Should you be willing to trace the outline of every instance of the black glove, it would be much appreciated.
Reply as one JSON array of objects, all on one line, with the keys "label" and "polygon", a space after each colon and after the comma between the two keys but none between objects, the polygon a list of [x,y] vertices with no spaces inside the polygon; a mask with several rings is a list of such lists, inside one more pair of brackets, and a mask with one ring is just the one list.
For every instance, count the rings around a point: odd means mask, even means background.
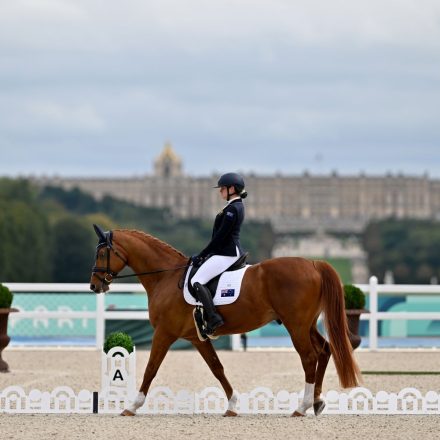
[{"label": "black glove", "polygon": [[191,261],[194,266],[200,266],[202,264],[203,260],[204,259],[197,254],[191,257]]}]

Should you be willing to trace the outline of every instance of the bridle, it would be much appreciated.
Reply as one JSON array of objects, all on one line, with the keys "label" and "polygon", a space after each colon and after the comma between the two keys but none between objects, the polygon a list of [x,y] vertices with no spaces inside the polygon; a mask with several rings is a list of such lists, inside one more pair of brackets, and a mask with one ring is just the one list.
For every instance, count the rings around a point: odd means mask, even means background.
[{"label": "bridle", "polygon": [[[110,255],[111,251],[120,259],[124,262],[124,267],[129,263],[113,246],[111,242],[111,234],[107,239],[105,243],[102,242],[97,245],[96,249],[95,262],[98,260],[99,251],[105,246],[106,248],[106,256],[107,266],[105,267],[96,266],[96,265],[92,267],[92,275],[95,275],[101,282],[107,286],[111,284],[114,279],[123,277],[118,276],[118,272],[112,271],[110,267]],[[102,278],[99,274],[103,273],[105,274]]]},{"label": "bridle", "polygon": [[[96,276],[102,283],[108,286],[111,284],[114,279],[119,279],[137,276],[149,275],[154,274],[188,268],[190,266],[191,260],[190,259],[186,265],[172,268],[155,270],[146,272],[136,273],[125,275],[118,275],[118,273],[110,269],[110,256],[111,250],[120,259],[124,262],[124,268],[129,262],[115,249],[112,243],[112,231],[109,231],[106,235],[106,241],[100,241],[96,247],[95,262],[98,260],[98,255],[101,248],[106,247],[106,260],[107,264],[106,267],[94,266],[92,268],[92,275]],[[104,276],[100,276],[99,273],[104,273]]]}]

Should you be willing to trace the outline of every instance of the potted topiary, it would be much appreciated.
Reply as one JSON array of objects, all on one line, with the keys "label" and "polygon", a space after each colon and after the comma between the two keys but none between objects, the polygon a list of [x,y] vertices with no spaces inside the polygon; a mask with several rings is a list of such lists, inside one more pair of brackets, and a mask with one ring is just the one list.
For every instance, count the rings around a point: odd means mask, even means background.
[{"label": "potted topiary", "polygon": [[133,352],[134,344],[132,338],[127,334],[123,332],[116,332],[109,334],[105,341],[103,348],[104,352],[107,354],[111,348],[116,347],[122,347],[126,349],[128,353]]},{"label": "potted topiary", "polygon": [[359,335],[359,328],[360,316],[362,313],[369,312],[364,308],[366,300],[364,292],[356,286],[351,284],[346,284],[344,287],[344,292],[345,306],[348,325],[350,332],[349,339],[354,350],[361,344],[361,338]]},{"label": "potted topiary", "polygon": [[9,313],[19,311],[11,306],[13,298],[13,293],[5,286],[0,283],[0,372],[8,372],[9,368],[8,364],[3,360],[1,355],[3,350],[10,342],[10,338],[7,333],[8,321]]}]

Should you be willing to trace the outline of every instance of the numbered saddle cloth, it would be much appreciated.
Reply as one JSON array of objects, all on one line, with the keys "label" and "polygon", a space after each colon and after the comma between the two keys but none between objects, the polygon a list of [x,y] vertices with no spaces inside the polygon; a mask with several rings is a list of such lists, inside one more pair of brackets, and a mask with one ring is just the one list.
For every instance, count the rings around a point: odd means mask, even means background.
[{"label": "numbered saddle cloth", "polygon": [[[213,299],[214,301],[214,305],[223,305],[230,304],[236,301],[240,293],[241,285],[243,277],[247,269],[251,265],[247,265],[239,270],[227,271],[221,274],[217,285]],[[194,305],[203,305],[197,301],[190,293],[188,289],[188,279],[191,271],[189,269],[185,278],[184,288],[183,289],[185,301],[189,304]]]}]

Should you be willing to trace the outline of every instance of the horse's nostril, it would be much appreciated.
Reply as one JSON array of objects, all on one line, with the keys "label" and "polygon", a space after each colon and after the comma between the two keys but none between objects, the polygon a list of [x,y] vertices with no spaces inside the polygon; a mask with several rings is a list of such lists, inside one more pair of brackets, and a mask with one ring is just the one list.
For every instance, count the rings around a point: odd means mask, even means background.
[{"label": "horse's nostril", "polygon": [[90,284],[90,290],[95,291],[96,287],[94,284]]}]

